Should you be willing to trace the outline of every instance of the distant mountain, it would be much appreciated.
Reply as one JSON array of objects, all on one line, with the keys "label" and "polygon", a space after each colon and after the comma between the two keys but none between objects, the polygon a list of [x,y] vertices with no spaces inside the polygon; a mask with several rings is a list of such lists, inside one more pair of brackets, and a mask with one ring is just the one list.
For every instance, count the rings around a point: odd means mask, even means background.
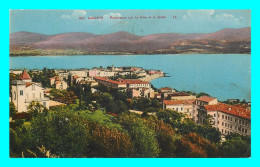
[{"label": "distant mountain", "polygon": [[126,32],[118,32],[110,34],[100,35],[82,32],[66,33],[54,35],[49,35],[27,32],[18,32],[10,34],[10,54],[13,55],[30,54],[29,50],[35,50],[42,49],[43,53],[41,54],[46,54],[43,50],[58,50],[62,51],[67,50],[76,50],[80,54],[84,53],[89,54],[115,54],[121,52],[132,54],[144,54],[175,53],[173,54],[194,52],[201,53],[250,53],[251,47],[251,27],[236,29],[224,29],[213,33],[203,34],[180,34],[176,33],[154,34],[143,36],[139,36]]},{"label": "distant mountain", "polygon": [[224,29],[216,32],[203,35],[200,39],[213,40],[250,40],[251,38],[251,27],[246,27],[248,28],[234,29]]}]

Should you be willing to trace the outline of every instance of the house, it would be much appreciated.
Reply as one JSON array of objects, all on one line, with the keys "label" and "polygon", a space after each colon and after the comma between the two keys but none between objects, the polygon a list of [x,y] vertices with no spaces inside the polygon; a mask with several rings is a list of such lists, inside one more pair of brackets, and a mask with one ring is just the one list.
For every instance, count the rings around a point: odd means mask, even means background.
[{"label": "house", "polygon": [[163,93],[173,93],[177,92],[173,89],[169,87],[162,87],[164,88],[160,88],[158,91],[158,92]]},{"label": "house", "polygon": [[48,109],[49,109],[49,98],[46,98],[44,95],[44,90],[41,85],[40,83],[31,82],[33,81],[25,69],[19,78],[19,80],[14,80],[11,84],[11,100],[14,104],[17,109],[18,113],[25,112],[27,111],[27,108],[31,102],[36,101],[34,102],[38,102]]},{"label": "house", "polygon": [[196,98],[196,96],[190,95],[184,92],[174,92],[176,93],[168,94],[168,98],[170,98],[172,100],[195,100]]},{"label": "house", "polygon": [[94,78],[98,83],[99,84],[105,85],[106,86],[114,88],[122,88],[126,89],[127,88],[127,84],[125,82],[121,81],[115,81],[105,77],[94,77]]},{"label": "house", "polygon": [[195,114],[197,113],[196,110],[195,100],[163,100],[163,110],[169,109],[174,110],[176,111],[184,114],[188,117],[194,120],[195,120],[197,115]]},{"label": "house", "polygon": [[125,82],[127,84],[127,88],[136,88],[134,89],[139,88],[146,88],[150,89],[151,88],[151,84],[148,82],[137,79],[118,79],[118,81],[123,82]]},{"label": "house", "polygon": [[112,71],[99,70],[93,69],[91,70],[89,70],[88,76],[91,77],[110,77],[115,76],[116,72]]},{"label": "house", "polygon": [[53,85],[54,85],[56,89],[67,89],[68,87],[67,81],[66,83],[63,79],[64,78],[61,78],[57,76],[51,78],[49,78],[51,87]]},{"label": "house", "polygon": [[239,103],[241,101],[238,99],[228,99],[227,101],[230,103]]},{"label": "house", "polygon": [[150,98],[154,98],[154,90],[151,88],[130,88],[126,90],[128,91],[127,92],[128,96],[132,98],[137,97],[143,97]]},{"label": "house", "polygon": [[206,115],[211,115],[212,119],[213,126],[218,129],[221,133],[223,135],[227,135],[231,133],[237,133],[243,135],[251,135],[251,110],[247,108],[230,105],[222,103],[216,103],[218,104],[210,105],[205,105],[202,110],[201,108],[200,110],[198,118],[199,118],[199,123],[203,123],[204,120]]},{"label": "house", "polygon": [[69,73],[71,76],[76,75],[79,77],[87,77],[87,70],[73,70],[69,71]]},{"label": "house", "polygon": [[208,96],[202,96],[196,99],[196,105],[200,106],[207,105],[211,105],[219,103],[218,102],[217,98],[212,97]]},{"label": "house", "polygon": [[55,88],[58,89],[67,89],[68,87],[67,81],[66,83],[63,79],[62,81],[56,81],[55,84]]},{"label": "house", "polygon": [[208,96],[202,96],[198,98],[197,97],[195,104],[196,102],[197,110],[197,116],[195,120],[196,123],[200,123],[202,121],[200,120],[199,122],[199,115],[200,115],[205,112],[203,110],[205,105],[213,105],[218,104],[218,102],[217,98]]}]

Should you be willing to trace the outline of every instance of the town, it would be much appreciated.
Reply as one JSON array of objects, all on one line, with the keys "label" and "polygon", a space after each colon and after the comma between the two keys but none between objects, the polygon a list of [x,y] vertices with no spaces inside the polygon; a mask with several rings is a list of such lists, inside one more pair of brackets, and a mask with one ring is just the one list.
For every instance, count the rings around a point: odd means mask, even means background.
[{"label": "town", "polygon": [[[229,99],[224,102],[220,102],[216,97],[212,97],[205,93],[201,93],[197,94],[193,92],[177,91],[176,89],[168,87],[156,88],[151,84],[152,80],[165,76],[165,72],[158,70],[148,70],[141,67],[116,67],[112,65],[106,68],[102,67],[89,69],[53,69],[33,70],[10,70],[10,104],[12,103],[16,112],[10,116],[10,123],[14,122],[18,119],[24,119],[32,109],[33,105],[35,110],[36,103],[43,108],[37,111],[49,110],[53,108],[57,108],[74,104],[79,105],[79,110],[86,109],[93,112],[97,110],[102,110],[113,116],[121,115],[123,111],[142,116],[156,116],[160,113],[173,111],[182,114],[184,119],[192,120],[195,123],[194,126],[198,126],[208,124],[221,134],[221,141],[224,142],[227,136],[234,134],[238,134],[242,136],[251,136],[251,104],[248,102],[242,102],[238,99]],[[99,92],[105,92],[101,95],[97,94]],[[101,96],[96,99],[95,96]],[[114,98],[112,101],[110,97]]]}]

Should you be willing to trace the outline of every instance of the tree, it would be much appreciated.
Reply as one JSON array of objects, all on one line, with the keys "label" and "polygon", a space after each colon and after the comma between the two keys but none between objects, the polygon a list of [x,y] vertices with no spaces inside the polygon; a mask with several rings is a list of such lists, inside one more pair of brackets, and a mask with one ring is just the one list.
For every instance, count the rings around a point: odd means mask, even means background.
[{"label": "tree", "polygon": [[227,136],[226,137],[226,141],[223,142],[220,147],[221,152],[221,156],[224,157],[230,157],[234,158],[243,157],[250,157],[251,155],[251,141],[250,137],[242,136],[238,134],[232,134]]},{"label": "tree", "polygon": [[218,157],[218,151],[217,147],[208,140],[193,132],[183,136],[182,138],[178,140],[177,145],[176,153],[177,157]]},{"label": "tree", "polygon": [[77,97],[73,91],[61,90],[55,89],[51,89],[50,94],[53,99],[54,100],[58,101],[62,103],[69,104],[67,105],[75,103],[75,101],[77,98]]},{"label": "tree", "polygon": [[158,141],[160,149],[160,152],[159,157],[176,157],[176,142],[177,136],[172,128],[170,124],[165,123],[161,120],[159,120],[153,117],[148,117],[150,118],[145,119],[145,123],[152,129],[156,132],[156,137]]},{"label": "tree", "polygon": [[36,101],[32,101],[29,105],[27,110],[30,116],[31,115],[32,117],[36,117],[39,113],[46,113],[48,110],[43,105]]},{"label": "tree", "polygon": [[134,157],[158,157],[160,152],[159,145],[156,138],[156,133],[146,125],[145,124],[141,118],[135,115],[131,114],[130,115],[126,114],[123,114],[119,116],[119,122],[123,127],[129,134],[134,144]]},{"label": "tree", "polygon": [[17,111],[13,102],[10,102],[9,105],[9,117],[13,117],[16,113],[17,115]]},{"label": "tree", "polygon": [[167,111],[164,111],[156,113],[157,116],[159,120],[162,120],[166,123],[170,124],[175,131],[179,134],[186,135],[190,133],[190,132],[194,132],[209,140],[213,142],[219,142],[221,138],[221,133],[209,123],[207,123],[211,121],[204,121],[206,122],[205,125],[199,125],[189,118],[185,118],[185,115],[176,111],[169,110],[165,110]]},{"label": "tree", "polygon": [[116,129],[115,128],[111,129],[105,126],[98,124],[94,124],[94,128],[92,129],[91,130],[92,140],[90,144],[90,149],[89,153],[91,157],[131,157],[133,153],[133,144],[132,144],[130,136],[126,133],[125,132],[121,132]]}]

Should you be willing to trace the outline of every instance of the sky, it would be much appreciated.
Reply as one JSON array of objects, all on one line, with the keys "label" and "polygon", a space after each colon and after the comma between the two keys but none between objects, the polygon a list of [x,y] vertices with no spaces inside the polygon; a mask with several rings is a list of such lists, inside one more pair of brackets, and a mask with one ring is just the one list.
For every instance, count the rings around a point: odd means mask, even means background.
[{"label": "sky", "polygon": [[[242,28],[251,26],[251,14],[250,10],[10,10],[10,33],[22,31],[32,32],[50,35],[71,32],[85,32],[97,34],[105,34],[114,33],[120,31],[125,31],[133,34],[142,36],[143,35],[163,33],[181,33],[185,34],[190,33],[209,33],[218,31],[227,28]],[[92,17],[98,17],[104,19],[89,19]],[[122,19],[116,19],[114,18],[121,18]]]}]

